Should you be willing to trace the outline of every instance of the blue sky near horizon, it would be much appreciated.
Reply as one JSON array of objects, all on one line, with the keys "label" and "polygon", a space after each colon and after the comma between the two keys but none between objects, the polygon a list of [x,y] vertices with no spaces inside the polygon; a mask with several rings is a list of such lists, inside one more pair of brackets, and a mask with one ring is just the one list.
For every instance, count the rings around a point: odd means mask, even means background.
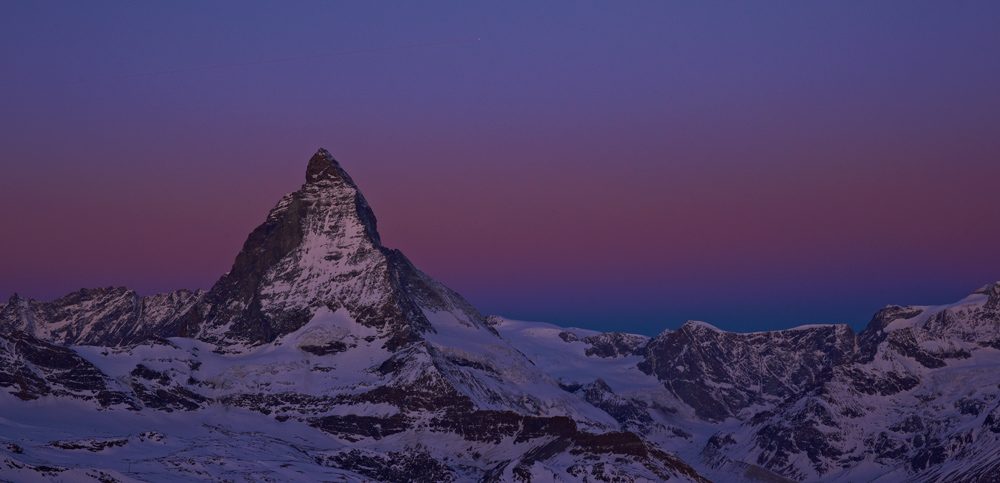
[{"label": "blue sky near horizon", "polygon": [[0,275],[0,298],[14,292],[46,301],[83,287],[125,285],[146,295],[181,288],[208,288],[231,264],[246,236],[283,194],[298,189],[310,154],[326,147],[352,175],[375,210],[384,244],[402,250],[416,265],[463,295],[484,313],[597,329],[654,334],[695,318],[732,331],[770,330],[815,323],[847,323],[860,330],[883,305],[952,303],[984,284],[1000,280],[1000,88],[1000,2],[561,2],[487,3],[453,2],[182,2],[0,2],[0,160]]}]

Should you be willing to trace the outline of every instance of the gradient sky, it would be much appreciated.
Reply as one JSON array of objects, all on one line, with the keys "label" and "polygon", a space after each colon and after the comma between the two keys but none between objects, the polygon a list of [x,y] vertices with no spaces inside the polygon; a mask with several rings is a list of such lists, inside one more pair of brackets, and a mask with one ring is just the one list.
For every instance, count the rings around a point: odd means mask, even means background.
[{"label": "gradient sky", "polygon": [[[208,288],[230,265],[247,235],[282,195],[300,187],[308,158],[325,146],[353,177],[375,210],[384,244],[403,251],[419,267],[465,296],[484,313],[603,330],[620,330],[653,335],[695,318],[732,331],[772,330],[813,323],[846,323],[860,330],[883,305],[951,303],[1000,276],[1000,2],[420,2],[0,2],[0,297],[18,294],[47,301],[83,287],[122,285],[150,294],[182,288]],[[331,56],[326,55],[469,39],[478,41]],[[324,55],[290,62],[255,62]]]}]

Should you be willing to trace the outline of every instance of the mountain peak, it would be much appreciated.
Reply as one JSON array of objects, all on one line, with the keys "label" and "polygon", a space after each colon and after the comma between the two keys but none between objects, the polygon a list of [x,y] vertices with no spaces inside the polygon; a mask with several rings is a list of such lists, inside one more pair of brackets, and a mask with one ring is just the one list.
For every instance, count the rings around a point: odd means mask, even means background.
[{"label": "mountain peak", "polygon": [[328,150],[321,148],[310,158],[306,172],[306,184],[302,187],[305,189],[310,186],[323,188],[333,188],[341,192],[346,188],[347,192],[353,193],[353,203],[356,215],[365,228],[366,234],[378,245],[382,244],[376,228],[376,219],[370,207],[351,177],[334,158]]},{"label": "mountain peak", "polygon": [[325,148],[319,148],[317,152],[312,156],[308,164],[306,172],[306,183],[316,183],[325,180],[334,180],[341,179],[345,181],[353,187],[354,183],[330,153]]},{"label": "mountain peak", "polygon": [[420,338],[419,334],[435,330],[423,311],[452,313],[460,325],[479,328],[486,326],[482,316],[458,295],[416,269],[399,251],[384,248],[378,235],[374,213],[351,178],[327,150],[321,148],[309,159],[305,184],[298,190],[283,197],[271,211],[265,222],[249,235],[230,272],[222,276],[209,292],[193,320],[199,338],[214,343],[260,345],[300,329],[318,314],[343,310],[355,322],[377,332],[391,351]]}]

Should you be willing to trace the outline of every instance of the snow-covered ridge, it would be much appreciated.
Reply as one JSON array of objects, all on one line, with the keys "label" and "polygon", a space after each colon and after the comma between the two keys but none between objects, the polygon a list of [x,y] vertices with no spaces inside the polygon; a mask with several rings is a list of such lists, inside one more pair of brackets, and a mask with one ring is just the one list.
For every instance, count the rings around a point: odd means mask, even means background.
[{"label": "snow-covered ridge", "polygon": [[0,332],[7,333],[21,331],[29,333],[43,340],[66,345],[85,345],[116,346],[136,343],[149,338],[179,332],[185,316],[204,296],[204,291],[179,290],[152,296],[140,296],[134,291],[121,287],[108,287],[95,289],[83,289],[50,302],[41,302],[21,297],[14,293],[6,303],[0,305]]},{"label": "snow-covered ridge", "polygon": [[463,298],[412,265],[401,252],[382,246],[373,212],[348,174],[323,148],[309,160],[303,187],[281,199],[247,240],[230,270],[207,292],[178,291],[145,298],[123,288],[83,290],[48,303],[13,296],[0,309],[0,480],[25,481],[64,479],[103,481],[188,480],[333,481],[708,481],[992,481],[1000,473],[1000,307],[1000,283],[985,286],[957,303],[938,306],[885,307],[860,334],[845,325],[813,325],[772,332],[733,333],[693,320],[653,338],[483,316]]}]

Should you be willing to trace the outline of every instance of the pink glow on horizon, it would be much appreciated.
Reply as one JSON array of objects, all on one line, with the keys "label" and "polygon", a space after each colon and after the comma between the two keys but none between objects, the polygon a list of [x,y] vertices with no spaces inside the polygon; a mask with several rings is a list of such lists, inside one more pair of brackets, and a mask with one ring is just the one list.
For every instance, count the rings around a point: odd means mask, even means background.
[{"label": "pink glow on horizon", "polygon": [[[438,11],[407,7],[312,5],[297,11],[262,6],[239,15],[208,5],[196,15],[181,7],[134,5],[122,9],[20,4],[0,19],[0,37],[25,49],[0,53],[7,66],[0,79],[14,95],[0,101],[0,150],[6,165],[0,181],[0,297],[14,293],[47,300],[87,286],[125,285],[147,294],[180,288],[207,288],[229,267],[247,235],[281,196],[300,187],[306,162],[317,147],[327,147],[355,179],[376,212],[383,241],[487,311],[518,314],[643,313],[643,324],[707,313],[729,319],[709,321],[722,327],[754,314],[747,307],[800,303],[804,314],[855,324],[885,303],[942,303],[1000,277],[1000,188],[1000,65],[995,33],[1000,7],[972,2],[959,6],[930,4],[886,13],[851,4],[801,4],[777,7],[645,4],[626,9],[548,3],[530,11],[497,5]],[[479,37],[484,41],[270,65],[248,65],[260,61]],[[773,313],[791,325],[801,312]],[[852,311],[832,313],[838,299]],[[809,308],[809,301],[828,303],[823,310]]]}]

